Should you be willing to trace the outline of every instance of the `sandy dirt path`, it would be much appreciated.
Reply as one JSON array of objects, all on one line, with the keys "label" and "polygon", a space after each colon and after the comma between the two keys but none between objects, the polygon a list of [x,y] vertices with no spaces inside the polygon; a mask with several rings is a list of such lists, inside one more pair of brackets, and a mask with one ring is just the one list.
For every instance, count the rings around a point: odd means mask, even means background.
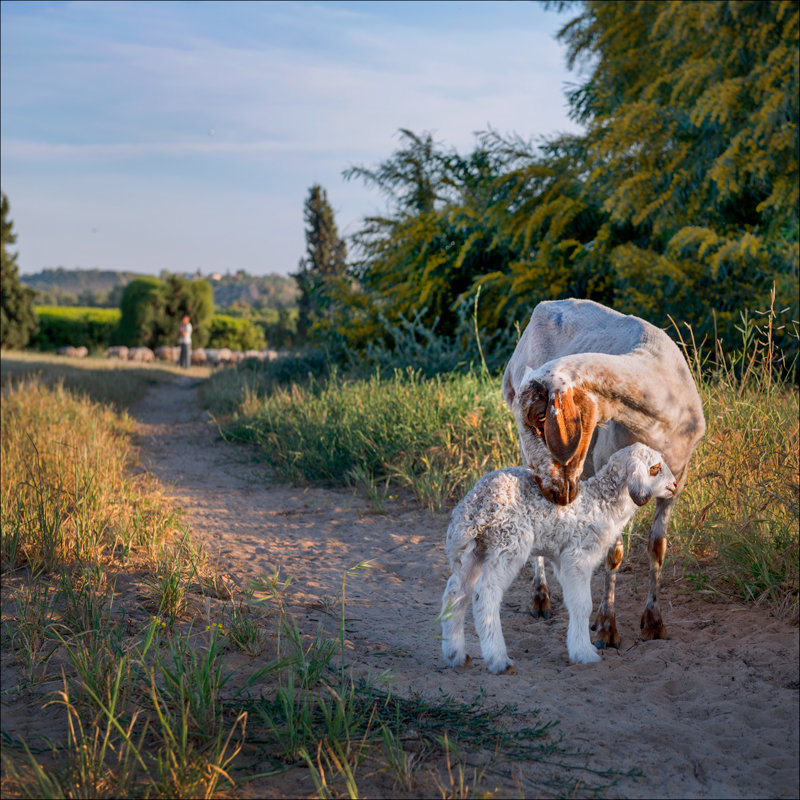
[{"label": "sandy dirt path", "polygon": [[[508,592],[503,608],[503,629],[518,672],[494,677],[485,669],[469,615],[467,630],[472,666],[451,671],[443,662],[435,619],[448,573],[444,549],[447,515],[429,513],[408,502],[388,501],[385,514],[375,514],[366,500],[347,490],[300,488],[275,483],[248,447],[224,442],[200,405],[197,380],[182,376],[154,388],[134,410],[144,465],[166,484],[195,534],[220,552],[222,563],[240,583],[276,572],[294,577],[296,613],[310,628],[326,620],[316,600],[340,595],[344,570],[368,558],[373,567],[347,578],[349,659],[356,673],[376,675],[390,669],[394,691],[444,692],[467,702],[484,690],[488,705],[517,704],[521,725],[559,719],[559,730],[592,769],[641,770],[641,778],[624,777],[607,791],[610,797],[791,798],[800,795],[798,731],[798,628],[759,609],[696,599],[666,569],[662,600],[670,640],[645,643],[638,641],[638,620],[646,592],[647,566],[624,564],[617,585],[617,621],[623,640],[621,650],[605,652],[602,663],[584,666],[569,665],[565,642],[567,616],[554,579],[555,618],[548,622],[533,620],[526,611],[530,574],[526,569]],[[501,790],[513,796],[546,796],[539,765],[520,763]],[[601,586],[596,575],[593,596],[598,600]]]}]

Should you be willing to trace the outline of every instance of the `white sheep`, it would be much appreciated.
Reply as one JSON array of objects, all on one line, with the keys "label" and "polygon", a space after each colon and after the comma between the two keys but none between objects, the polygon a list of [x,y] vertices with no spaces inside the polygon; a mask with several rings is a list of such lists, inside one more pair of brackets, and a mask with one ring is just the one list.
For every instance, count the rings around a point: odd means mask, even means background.
[{"label": "white sheep", "polygon": [[592,608],[590,581],[593,573],[636,510],[652,497],[671,498],[677,489],[675,478],[660,453],[638,442],[614,453],[600,472],[583,483],[577,499],[567,506],[552,504],[541,493],[532,470],[519,467],[504,468],[483,476],[455,509],[447,532],[446,549],[452,572],[442,598],[442,651],[451,667],[467,663],[464,635],[465,608],[471,594],[474,620],[484,659],[492,673],[499,674],[513,669],[513,662],[508,656],[500,622],[500,606],[504,594],[532,553],[550,559],[560,583],[569,616],[567,647],[570,660],[576,663],[591,663],[602,659],[590,640],[589,619]]}]

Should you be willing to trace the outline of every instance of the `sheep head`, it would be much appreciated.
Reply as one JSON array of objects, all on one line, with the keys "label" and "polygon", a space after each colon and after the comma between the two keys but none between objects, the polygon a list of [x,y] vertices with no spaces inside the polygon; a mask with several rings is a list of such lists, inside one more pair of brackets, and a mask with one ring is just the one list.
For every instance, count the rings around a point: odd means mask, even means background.
[{"label": "sheep head", "polygon": [[512,409],[515,415],[520,435],[524,461],[533,472],[542,494],[553,503],[564,506],[570,503],[578,496],[579,483],[588,449],[597,420],[596,404],[589,394],[580,387],[550,374],[550,380],[528,368],[521,387],[514,397]]}]

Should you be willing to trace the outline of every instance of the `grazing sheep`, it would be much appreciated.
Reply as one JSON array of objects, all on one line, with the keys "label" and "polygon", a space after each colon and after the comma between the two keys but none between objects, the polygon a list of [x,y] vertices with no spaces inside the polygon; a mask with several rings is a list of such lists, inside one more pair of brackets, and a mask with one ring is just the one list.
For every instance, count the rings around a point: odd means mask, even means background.
[{"label": "grazing sheep", "polygon": [[464,638],[464,620],[468,598],[472,596],[473,615],[484,659],[492,673],[500,674],[514,667],[508,655],[499,617],[502,597],[532,553],[549,558],[554,565],[569,615],[567,647],[571,662],[590,663],[601,659],[589,636],[589,618],[592,608],[590,581],[593,572],[636,510],[653,496],[668,499],[677,491],[677,483],[660,453],[639,442],[614,453],[598,474],[584,482],[577,500],[566,506],[553,504],[544,497],[531,470],[517,467],[498,470],[482,477],[454,511],[447,532],[446,550],[452,571],[442,598],[442,650],[451,667],[463,665],[467,660]]},{"label": "grazing sheep", "polygon": [[205,365],[208,360],[207,355],[205,350],[201,348],[197,348],[192,350],[191,357],[191,365]]},{"label": "grazing sheep", "polygon": [[85,358],[88,354],[88,349],[84,346],[77,347],[69,346],[61,347],[56,351],[58,355],[76,358]]},{"label": "grazing sheep", "polygon": [[[638,440],[662,452],[679,485],[673,496],[658,500],[649,538],[650,590],[640,623],[642,639],[663,639],[666,635],[658,602],[658,587],[666,546],[667,527],[676,500],[684,484],[690,458],[706,430],[701,400],[688,366],[680,350],[664,331],[637,317],[621,314],[593,301],[572,299],[538,303],[506,369],[502,385],[504,397],[516,420],[521,442],[523,464],[533,469],[542,493],[553,503],[565,505],[573,501],[579,490],[579,478],[593,475],[615,451]],[[604,595],[595,623],[598,647],[619,646],[614,610],[614,586],[622,555],[622,541],[613,541],[607,557]],[[551,606],[542,557],[536,561],[531,607],[532,616],[549,618]]]},{"label": "grazing sheep", "polygon": [[128,356],[129,348],[126,346],[113,346],[106,349],[105,354],[105,358],[116,358],[120,359],[127,360]]},{"label": "grazing sheep", "polygon": [[153,351],[147,347],[131,347],[128,352],[128,360],[144,363],[149,363],[153,362],[155,357]]},{"label": "grazing sheep", "polygon": [[181,348],[163,345],[158,347],[154,351],[154,355],[157,360],[162,361],[166,361],[176,363],[178,362]]}]

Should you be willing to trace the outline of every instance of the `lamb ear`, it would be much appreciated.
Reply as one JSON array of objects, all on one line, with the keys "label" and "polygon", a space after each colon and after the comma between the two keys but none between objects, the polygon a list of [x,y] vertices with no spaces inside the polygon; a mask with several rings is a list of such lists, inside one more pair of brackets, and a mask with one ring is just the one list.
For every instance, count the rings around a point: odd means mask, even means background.
[{"label": "lamb ear", "polygon": [[638,461],[633,461],[629,466],[627,482],[629,494],[637,506],[643,506],[651,499],[652,493],[647,479],[647,475],[644,466]]},{"label": "lamb ear", "polygon": [[580,444],[583,431],[580,404],[576,402],[573,388],[569,387],[562,390],[552,391],[547,409],[544,427],[545,441],[549,450],[559,463],[566,464],[576,453]]}]

